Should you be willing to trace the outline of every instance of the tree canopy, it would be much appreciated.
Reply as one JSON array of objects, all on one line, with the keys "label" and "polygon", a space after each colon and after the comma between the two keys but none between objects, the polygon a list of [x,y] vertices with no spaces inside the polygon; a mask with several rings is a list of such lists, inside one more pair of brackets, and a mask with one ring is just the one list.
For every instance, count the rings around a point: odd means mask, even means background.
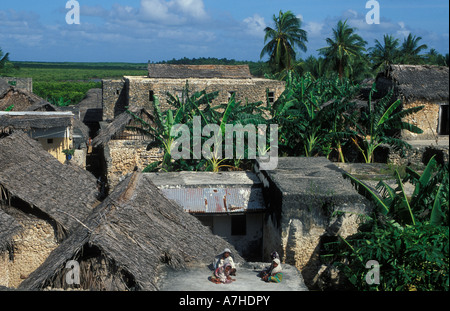
[{"label": "tree canopy", "polygon": [[265,34],[264,43],[266,44],[261,52],[260,59],[267,55],[270,57],[269,63],[274,71],[279,72],[292,69],[296,58],[295,46],[304,52],[307,51],[306,43],[308,40],[306,31],[301,28],[302,24],[301,18],[296,17],[290,10],[284,13],[280,11],[278,16],[273,15],[274,28],[270,27],[265,27]]}]

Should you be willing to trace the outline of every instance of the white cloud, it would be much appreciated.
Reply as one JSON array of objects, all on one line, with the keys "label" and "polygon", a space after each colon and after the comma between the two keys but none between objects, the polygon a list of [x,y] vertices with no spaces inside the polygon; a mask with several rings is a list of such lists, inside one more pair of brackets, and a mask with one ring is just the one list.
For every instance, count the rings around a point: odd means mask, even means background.
[{"label": "white cloud", "polygon": [[141,0],[141,7],[140,7],[142,15],[150,21],[159,21],[168,24],[172,24],[185,23],[188,19],[201,20],[207,18],[207,15],[204,6],[203,0],[173,0],[169,1],[163,0]]},{"label": "white cloud", "polygon": [[411,32],[411,31],[407,29],[404,22],[399,22],[397,23],[400,28],[396,31],[397,36],[402,37],[407,37]]},{"label": "white cloud", "polygon": [[188,15],[197,19],[204,18],[207,16],[204,5],[203,0],[173,0],[172,2],[168,2],[170,6],[175,6],[175,10],[179,9],[182,12]]},{"label": "white cloud", "polygon": [[304,30],[307,31],[308,35],[308,38],[317,37],[321,37],[322,35],[322,31],[324,27],[325,24],[324,23],[316,22],[307,22],[306,24],[305,22]]},{"label": "white cloud", "polygon": [[259,37],[263,37],[264,35],[264,29],[266,28],[266,24],[264,18],[257,14],[254,14],[253,17],[248,17],[243,20],[243,21],[246,26],[246,30],[248,34]]}]

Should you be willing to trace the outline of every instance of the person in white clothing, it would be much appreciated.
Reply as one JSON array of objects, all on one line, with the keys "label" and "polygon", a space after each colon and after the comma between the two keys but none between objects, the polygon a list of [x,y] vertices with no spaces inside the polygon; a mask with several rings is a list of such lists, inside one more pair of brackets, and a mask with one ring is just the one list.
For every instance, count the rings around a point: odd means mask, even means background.
[{"label": "person in white clothing", "polygon": [[214,269],[216,269],[223,266],[228,263],[229,264],[231,265],[231,270],[230,275],[231,275],[235,276],[236,272],[236,267],[234,261],[234,260],[231,254],[231,250],[227,248],[225,248],[224,251],[215,258],[213,266],[214,266]]}]

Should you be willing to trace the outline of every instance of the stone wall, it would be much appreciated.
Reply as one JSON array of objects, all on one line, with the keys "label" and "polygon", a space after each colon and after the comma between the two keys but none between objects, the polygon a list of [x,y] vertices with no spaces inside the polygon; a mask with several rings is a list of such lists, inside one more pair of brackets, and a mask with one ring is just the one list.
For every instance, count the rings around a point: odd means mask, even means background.
[{"label": "stone wall", "polygon": [[14,237],[12,243],[12,253],[6,252],[0,254],[0,285],[8,287],[17,288],[24,279],[32,272],[36,269],[46,260],[48,256],[58,245],[55,236],[53,227],[47,221],[30,216],[24,215],[16,219],[25,228],[21,232]]},{"label": "stone wall", "polygon": [[31,93],[33,92],[33,83],[32,78],[26,78],[6,77],[0,77],[0,80],[2,80],[6,82],[12,86],[16,87],[16,88],[25,90]]},{"label": "stone wall", "polygon": [[133,172],[136,168],[141,171],[154,162],[163,160],[163,151],[159,148],[154,148],[147,151],[148,142],[140,140],[111,140],[104,149],[104,154],[106,165],[106,175],[110,192],[123,178]]},{"label": "stone wall", "polygon": [[263,171],[258,173],[259,177],[264,181],[268,211],[266,218],[265,230],[270,229],[268,233],[264,232],[264,250],[266,259],[271,251],[279,252],[282,262],[296,266],[301,272],[306,283],[310,288],[314,286],[314,279],[321,267],[320,254],[323,238],[328,239],[339,235],[346,237],[357,232],[359,226],[363,221],[365,216],[371,212],[372,206],[367,200],[358,194],[349,181],[343,179],[342,171],[325,158],[279,158],[278,169],[271,171]]},{"label": "stone wall", "polygon": [[266,101],[266,91],[273,92],[274,100],[278,98],[284,90],[284,82],[265,79],[165,79],[154,79],[146,78],[126,77],[129,84],[129,102],[132,106],[147,107],[151,104],[150,92],[159,98],[163,110],[168,108],[167,101],[167,91],[173,95],[181,97],[182,92],[188,82],[191,94],[200,91],[206,90],[207,93],[219,91],[219,95],[212,104],[227,103],[232,93],[234,93],[237,101],[250,102]]},{"label": "stone wall", "polygon": [[127,106],[127,84],[125,80],[102,80],[102,94],[103,116],[103,121],[112,121],[116,116],[125,111],[125,107]]},{"label": "stone wall", "polygon": [[432,144],[426,145],[413,145],[410,149],[406,149],[403,155],[393,150],[389,150],[387,162],[398,166],[411,165],[414,167],[420,167],[427,164],[433,155],[435,155],[435,158],[438,162],[440,164],[448,163],[449,159],[449,147],[448,143],[441,145]]},{"label": "stone wall", "polygon": [[438,135],[439,117],[439,110],[440,108],[439,103],[432,103],[420,101],[414,101],[409,103],[405,103],[403,106],[404,109],[415,108],[413,107],[424,106],[424,108],[418,112],[405,117],[404,121],[412,124],[419,127],[423,130],[423,134],[416,134],[409,131],[403,130],[401,135],[403,139],[407,139],[410,140],[414,139],[418,140],[429,139],[436,139]]}]

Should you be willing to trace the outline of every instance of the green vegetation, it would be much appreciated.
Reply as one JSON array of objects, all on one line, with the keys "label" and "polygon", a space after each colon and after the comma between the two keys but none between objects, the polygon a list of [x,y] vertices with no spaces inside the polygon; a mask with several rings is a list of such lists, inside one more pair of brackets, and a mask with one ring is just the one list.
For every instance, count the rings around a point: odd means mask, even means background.
[{"label": "green vegetation", "polygon": [[4,53],[0,47],[0,70],[3,70],[4,69],[6,65],[9,60],[9,53],[4,54]]},{"label": "green vegetation", "polygon": [[292,70],[296,55],[295,48],[296,46],[305,53],[307,49],[306,44],[307,40],[307,32],[301,28],[302,21],[290,11],[284,13],[280,11],[278,16],[274,15],[273,20],[276,28],[266,27],[265,30],[265,37],[264,42],[267,43],[262,50],[260,57],[262,58],[266,54],[270,56],[269,63],[273,71],[274,72],[281,72],[285,70]]},{"label": "green vegetation", "polygon": [[[240,103],[232,96],[227,104],[215,107],[210,104],[218,94],[204,91],[191,94],[187,84],[181,98],[168,94],[171,108],[162,113],[157,97],[154,102],[155,127],[129,111],[140,125],[130,128],[155,138],[150,146],[161,147],[165,152],[163,160],[147,167],[145,171],[210,171],[251,169],[251,162],[244,159],[222,159],[213,153],[209,158],[176,160],[172,157],[175,139],[170,133],[178,123],[186,125],[192,133],[194,120],[201,120],[200,128],[208,124],[219,125],[223,132],[225,124],[279,124],[279,156],[326,156],[345,162],[344,148],[358,148],[367,163],[373,162],[373,153],[381,143],[391,145],[401,152],[410,145],[392,136],[392,131],[406,130],[419,134],[422,130],[400,119],[423,108],[400,110],[401,101],[391,101],[392,92],[379,101],[376,110],[372,102],[373,89],[366,109],[357,113],[353,99],[364,79],[373,78],[381,71],[388,72],[390,64],[424,64],[449,66],[449,54],[443,55],[423,44],[421,38],[410,34],[403,42],[391,35],[384,35],[382,42],[376,40],[372,47],[345,21],[339,21],[330,38],[325,38],[324,47],[318,50],[320,57],[310,56],[302,60],[295,51],[295,47],[306,52],[307,34],[301,27],[301,21],[290,11],[273,16],[274,28],[268,27],[260,57],[269,56],[269,61],[251,62],[212,58],[168,60],[160,63],[197,65],[210,64],[239,65],[247,63],[253,76],[286,80],[285,92],[273,103]],[[328,253],[322,257],[326,264],[337,266],[346,277],[349,289],[368,290],[449,290],[449,182],[448,163],[440,167],[433,158],[421,174],[408,167],[392,170],[397,184],[395,190],[382,180],[378,186],[382,196],[353,176],[346,174],[361,194],[372,200],[377,208],[372,217],[368,218],[357,234],[325,245]],[[60,106],[78,103],[90,88],[101,87],[100,79],[119,79],[126,75],[147,75],[147,64],[109,63],[67,63],[9,62],[9,54],[0,50],[0,75],[33,78],[34,93]],[[380,263],[380,283],[371,285],[366,282],[367,269],[366,262],[374,260]],[[408,197],[404,185],[409,180],[415,187],[413,194]],[[224,134],[222,140],[214,143],[224,145]],[[208,138],[202,137],[201,146]]]},{"label": "green vegetation", "polygon": [[[154,138],[155,142],[148,147],[161,147],[164,151],[164,156],[162,161],[151,164],[143,171],[210,171],[217,172],[223,168],[240,170],[251,168],[251,161],[247,160],[247,149],[244,159],[222,159],[222,155],[217,155],[218,145],[224,149],[226,139],[225,124],[240,124],[244,126],[248,124],[267,124],[267,120],[263,118],[265,108],[262,102],[250,103],[236,102],[233,95],[227,104],[216,106],[211,105],[212,101],[218,96],[218,92],[209,93],[202,91],[191,94],[187,83],[180,98],[168,93],[171,109],[161,112],[159,100],[155,98],[154,111],[156,127],[154,127],[132,112],[128,111],[140,125],[129,128]],[[172,135],[175,125],[184,124],[190,131],[187,144],[193,136],[195,117],[200,121],[199,128],[214,124],[218,125],[222,131],[222,140],[213,142],[210,149],[210,153],[202,156],[201,159],[173,159],[172,152],[178,149],[180,145],[174,145],[176,138],[178,143],[181,139]],[[209,138],[202,136],[200,146],[203,146]],[[234,142],[237,136],[234,132]]]},{"label": "green vegetation", "polygon": [[88,90],[92,88],[102,88],[101,82],[35,82],[33,88],[33,92],[39,96],[45,99],[51,103],[58,106],[66,106],[79,103],[85,96]]},{"label": "green vegetation", "polygon": [[333,31],[333,37],[326,39],[328,46],[319,50],[320,54],[324,56],[326,63],[332,70],[337,72],[340,79],[344,78],[344,71],[346,71],[346,77],[353,75],[354,71],[357,67],[358,62],[360,62],[363,57],[362,52],[366,51],[364,46],[368,43],[363,40],[360,36],[356,34],[356,29],[348,26],[346,20],[345,22],[339,21],[336,28]]},{"label": "green vegetation", "polygon": [[92,88],[101,88],[101,79],[120,79],[126,75],[147,75],[147,64],[113,63],[56,63],[34,62],[13,62],[11,67],[5,75],[33,79],[33,92],[39,96],[58,106],[65,106],[79,103],[85,96],[87,91]]},{"label": "green vegetation", "polygon": [[350,136],[349,124],[353,113],[347,114],[355,104],[349,101],[359,89],[358,85],[354,85],[348,80],[341,80],[337,78],[324,78],[316,79],[310,74],[299,75],[291,72],[286,77],[286,89],[271,108],[272,122],[279,125],[279,149],[282,155],[293,156],[329,156],[334,149],[339,153],[341,160],[343,160],[342,147],[343,139]]},{"label": "green vegetation", "polygon": [[403,121],[404,117],[417,112],[425,107],[421,106],[407,109],[398,109],[403,101],[397,100],[392,103],[391,100],[393,93],[392,89],[383,99],[378,102],[376,108],[372,102],[372,95],[377,90],[373,87],[369,96],[369,102],[366,109],[364,109],[360,115],[359,120],[355,122],[356,134],[356,138],[351,139],[360,151],[364,158],[366,163],[372,163],[375,150],[382,144],[386,144],[401,152],[404,148],[408,148],[411,146],[401,139],[396,138],[389,134],[394,130],[407,130],[411,132],[419,134],[424,133],[421,129],[414,125]]},{"label": "green vegetation", "polygon": [[[396,171],[397,188],[393,189],[382,181],[377,187],[383,191],[381,197],[362,182],[348,174],[344,175],[351,179],[361,194],[372,200],[377,208],[373,216],[362,226],[357,234],[326,245],[329,253],[323,256],[325,262],[337,266],[347,279],[349,289],[397,291],[414,290],[426,291],[433,290],[449,290],[449,177],[448,164],[440,167],[432,157],[422,175],[407,168],[407,173],[403,181]],[[366,263],[371,260],[376,260],[380,265],[380,279],[379,284],[367,284],[366,279],[367,272]],[[409,199],[404,190],[403,182],[410,180],[416,188]]]}]

